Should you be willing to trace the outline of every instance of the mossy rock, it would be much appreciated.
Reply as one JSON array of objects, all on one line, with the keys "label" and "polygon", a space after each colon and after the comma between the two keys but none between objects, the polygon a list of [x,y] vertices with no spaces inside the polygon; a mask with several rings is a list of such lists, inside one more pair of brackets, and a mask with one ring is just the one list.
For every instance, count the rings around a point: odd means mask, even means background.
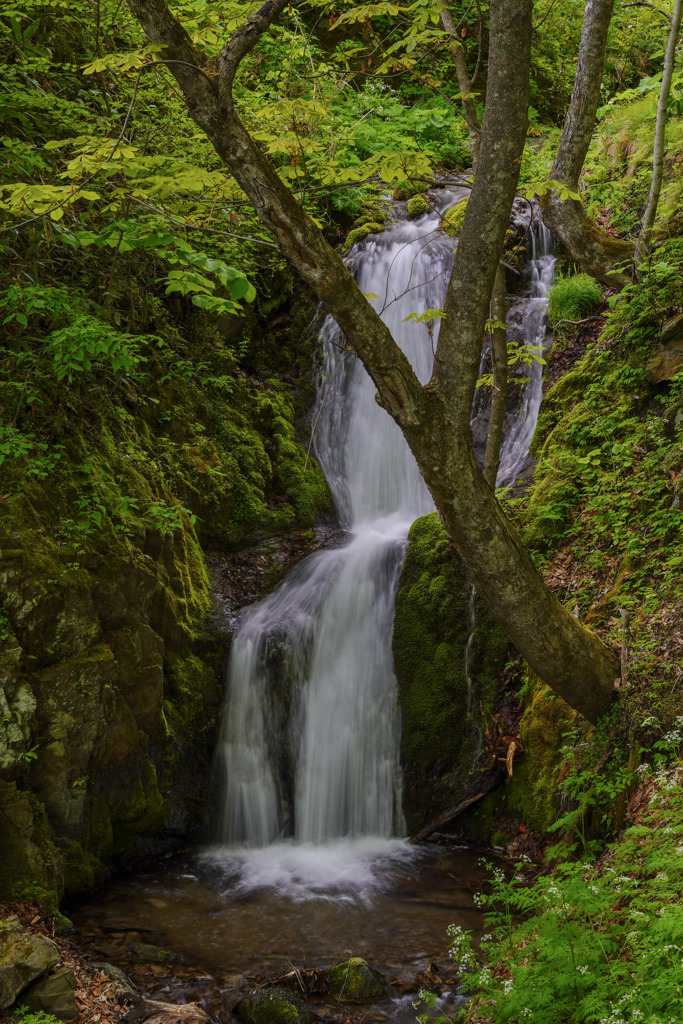
[{"label": "mossy rock", "polygon": [[290,992],[280,987],[254,989],[239,1004],[236,1009],[239,1018],[247,1024],[313,1024],[315,1016],[301,1001]]},{"label": "mossy rock", "polygon": [[380,234],[384,229],[384,224],[377,222],[369,222],[357,227],[350,231],[343,245],[343,252],[347,252],[352,246],[366,239],[371,234]]},{"label": "mossy rock", "polygon": [[406,181],[396,188],[393,194],[393,198],[397,201],[405,201],[424,192],[426,184],[424,181]]},{"label": "mossy rock", "polygon": [[563,744],[563,735],[567,734],[576,714],[563,699],[558,696],[546,685],[534,678],[527,684],[526,705],[520,728],[520,734],[525,754],[519,764],[515,763],[513,776],[503,790],[504,807],[507,812],[519,817],[531,827],[539,831],[546,831],[556,819],[559,800],[558,782],[563,758],[561,751]]},{"label": "mossy rock", "polygon": [[411,219],[417,219],[427,213],[428,213],[430,208],[428,200],[421,194],[410,199],[407,206],[408,217]]},{"label": "mossy rock", "polygon": [[443,217],[443,226],[451,237],[456,237],[460,234],[464,221],[465,214],[469,197],[464,197],[446,211]]},{"label": "mossy rock", "polygon": [[385,224],[389,216],[388,212],[384,206],[380,205],[374,205],[361,214],[354,222],[354,228],[370,224]]},{"label": "mossy rock", "polygon": [[[404,773],[404,811],[411,834],[459,800],[469,785],[479,752],[478,730],[482,728],[480,707],[490,711],[496,703],[499,674],[506,661],[509,642],[482,601],[476,600],[472,608],[471,589],[463,564],[455,552],[436,512],[416,520],[412,527],[397,594],[392,643],[402,723],[401,756]],[[464,658],[469,639],[467,667]]]},{"label": "mossy rock", "polygon": [[353,957],[329,970],[330,991],[342,1002],[361,1004],[373,1002],[385,998],[387,994],[385,984],[381,975],[370,967],[364,959],[359,957]]},{"label": "mossy rock", "polygon": [[178,953],[153,945],[145,943],[131,942],[128,946],[129,953],[134,960],[141,963],[149,963],[165,965],[170,964],[179,963],[182,958]]}]

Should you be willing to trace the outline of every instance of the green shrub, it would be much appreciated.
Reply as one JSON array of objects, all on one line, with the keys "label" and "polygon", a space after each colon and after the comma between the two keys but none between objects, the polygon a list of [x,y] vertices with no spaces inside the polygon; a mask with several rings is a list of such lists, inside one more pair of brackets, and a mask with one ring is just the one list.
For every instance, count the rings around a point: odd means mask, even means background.
[{"label": "green shrub", "polygon": [[426,198],[422,195],[418,195],[409,200],[407,208],[409,219],[416,219],[427,213],[429,210],[429,204]]},{"label": "green shrub", "polygon": [[586,316],[602,299],[602,289],[596,280],[586,273],[580,273],[573,275],[559,275],[556,280],[550,292],[548,311],[548,321],[553,328],[565,321],[577,321]]}]

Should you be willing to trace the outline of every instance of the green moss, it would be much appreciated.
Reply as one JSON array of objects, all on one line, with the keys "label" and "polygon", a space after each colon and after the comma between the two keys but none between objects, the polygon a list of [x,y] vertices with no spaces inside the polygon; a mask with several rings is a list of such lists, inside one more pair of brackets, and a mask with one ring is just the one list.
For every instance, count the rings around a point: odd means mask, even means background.
[{"label": "green moss", "polygon": [[429,212],[429,203],[425,196],[419,195],[409,199],[407,207],[408,217],[411,219],[416,219]]},{"label": "green moss", "polygon": [[342,1002],[361,1004],[384,998],[386,994],[385,986],[380,975],[370,967],[364,959],[359,957],[353,957],[348,960],[333,967],[328,971],[329,977],[330,990]]},{"label": "green moss", "polygon": [[526,699],[526,705],[520,728],[520,734],[525,754],[519,763],[515,765],[513,777],[503,790],[505,809],[510,813],[516,815],[537,831],[545,831],[555,820],[559,802],[558,782],[562,761],[563,734],[567,733],[575,715],[571,708],[546,685],[534,679],[530,684]]},{"label": "green moss", "polygon": [[489,710],[495,702],[498,674],[505,660],[508,642],[481,601],[475,603],[474,631],[469,647],[469,684],[465,664],[465,651],[471,628],[470,588],[462,565],[453,550],[436,513],[417,520],[412,527],[397,596],[393,638],[393,653],[398,682],[402,724],[402,758],[404,769],[404,798],[408,827],[412,831],[453,804],[466,785],[477,747],[480,705]]},{"label": "green moss", "polygon": [[465,197],[445,212],[443,219],[443,225],[451,237],[457,237],[460,233],[463,224],[469,196]]},{"label": "green moss", "polygon": [[353,245],[365,239],[368,235],[381,233],[384,229],[383,223],[377,222],[369,222],[355,228],[349,232],[342,248],[342,252],[347,252]]},{"label": "green moss", "polygon": [[237,1011],[238,1015],[245,1024],[313,1024],[315,1017],[311,1011],[305,1008],[299,999],[285,989],[273,987],[253,990],[238,1006]]},{"label": "green moss", "polygon": [[406,181],[396,188],[393,194],[393,198],[398,201],[405,201],[424,192],[425,188],[425,181]]}]

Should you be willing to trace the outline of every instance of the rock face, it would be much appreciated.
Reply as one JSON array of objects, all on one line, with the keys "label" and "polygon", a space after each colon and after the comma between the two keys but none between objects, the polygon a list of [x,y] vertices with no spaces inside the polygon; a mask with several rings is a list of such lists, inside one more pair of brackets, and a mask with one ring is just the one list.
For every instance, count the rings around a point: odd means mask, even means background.
[{"label": "rock face", "polygon": [[42,936],[30,934],[23,929],[15,917],[2,922],[3,927],[0,933],[0,1011],[14,1003],[15,999],[31,982],[40,977],[57,964],[60,958],[56,945]]},{"label": "rock face", "polygon": [[659,343],[654,353],[646,365],[646,375],[649,383],[654,385],[670,379],[683,369],[683,314],[679,314],[665,323],[661,333]]},{"label": "rock face", "polygon": [[453,550],[436,513],[417,520],[412,527],[397,596],[393,636],[393,651],[402,720],[401,756],[404,773],[404,811],[409,832],[413,833],[457,803],[467,790],[478,761],[483,724],[481,708],[490,709],[495,702],[498,675],[507,657],[508,641],[481,600],[473,601],[463,567]]},{"label": "rock face", "polygon": [[330,990],[342,1002],[359,1004],[372,1002],[386,998],[387,992],[382,976],[371,968],[363,958],[354,957],[329,970]]},{"label": "rock face", "polygon": [[149,852],[165,837],[193,828],[187,808],[201,808],[213,746],[212,722],[218,718],[221,696],[219,656],[210,629],[211,596],[208,575],[196,537],[188,530],[173,536],[146,535],[124,545],[109,537],[110,548],[88,554],[87,565],[64,569],[44,532],[44,495],[28,486],[24,495],[27,505],[20,557],[0,559],[0,589],[12,623],[12,634],[0,648],[0,831],[3,837],[0,896],[27,895],[54,907],[64,888],[75,893],[92,887],[118,858]]},{"label": "rock face", "polygon": [[255,989],[238,1005],[237,1012],[241,1020],[248,1024],[313,1024],[316,1016],[300,1002],[291,992],[279,987]]}]

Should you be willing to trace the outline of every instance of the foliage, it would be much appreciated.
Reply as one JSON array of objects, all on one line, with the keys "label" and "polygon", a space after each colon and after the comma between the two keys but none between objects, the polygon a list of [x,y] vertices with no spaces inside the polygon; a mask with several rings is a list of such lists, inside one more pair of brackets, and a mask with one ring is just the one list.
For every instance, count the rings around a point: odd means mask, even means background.
[{"label": "foliage", "polygon": [[560,327],[567,322],[577,321],[584,317],[596,307],[602,298],[602,289],[596,280],[586,273],[562,274],[557,275],[550,292],[547,317],[549,324],[554,328]]},{"label": "foliage", "polygon": [[21,1006],[13,1012],[12,1019],[19,1024],[59,1024],[59,1019],[53,1015],[43,1011],[32,1011],[23,1006]]},{"label": "foliage", "polygon": [[[683,918],[679,895],[683,879],[683,809],[681,761],[641,771],[651,795],[647,809],[624,832],[600,862],[565,862],[530,885],[523,876],[524,866],[519,863],[512,879],[500,868],[494,870],[488,889],[477,898],[486,911],[486,929],[479,951],[473,947],[471,935],[460,928],[450,929],[452,955],[459,967],[468,992],[477,992],[476,1009],[495,1024],[636,1024],[665,1024],[679,1020],[683,1011],[683,993],[680,986]],[[673,745],[680,749],[682,719]],[[425,1013],[419,1020],[434,1020]]]}]

